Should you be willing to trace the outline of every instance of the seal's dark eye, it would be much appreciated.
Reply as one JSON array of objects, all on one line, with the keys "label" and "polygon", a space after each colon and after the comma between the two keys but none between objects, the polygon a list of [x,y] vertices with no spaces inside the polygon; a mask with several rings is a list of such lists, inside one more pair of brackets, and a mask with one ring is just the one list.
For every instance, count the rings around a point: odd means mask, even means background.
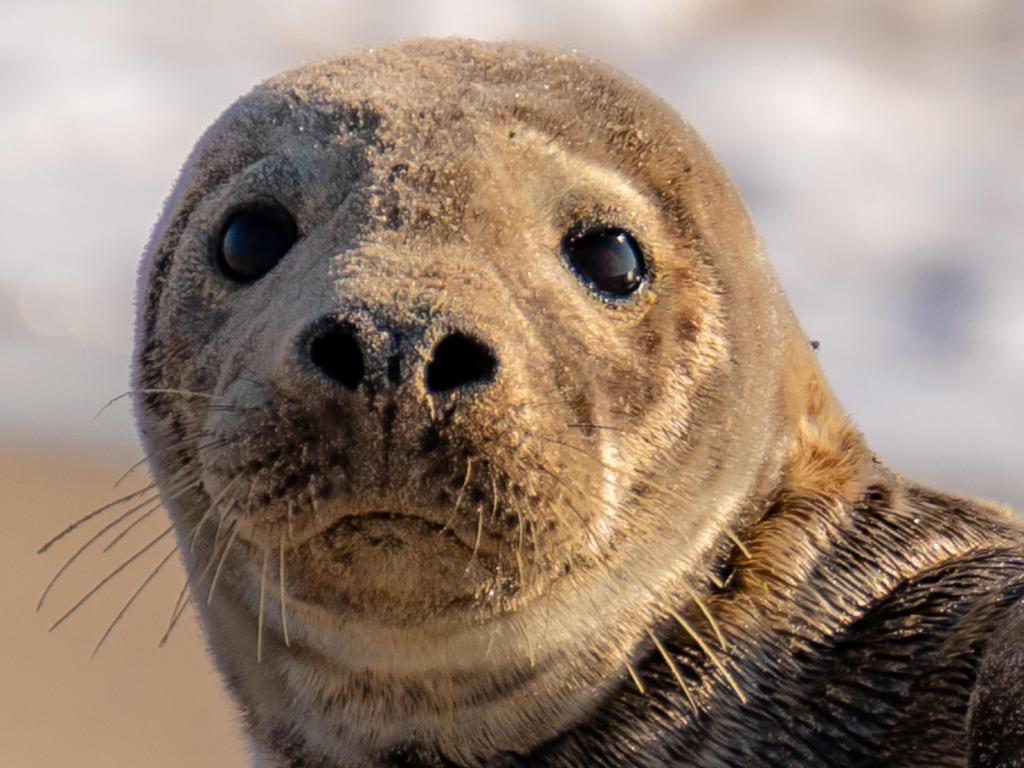
[{"label": "seal's dark eye", "polygon": [[219,261],[221,268],[229,278],[242,282],[252,282],[266,274],[287,253],[298,237],[297,225],[291,215],[280,206],[262,203],[241,209],[232,214],[224,226],[220,244]]},{"label": "seal's dark eye", "polygon": [[633,237],[625,230],[614,228],[602,228],[569,235],[562,242],[563,256],[578,276],[599,292],[612,297],[622,297],[634,292],[642,285],[646,272],[646,267],[641,249]]}]

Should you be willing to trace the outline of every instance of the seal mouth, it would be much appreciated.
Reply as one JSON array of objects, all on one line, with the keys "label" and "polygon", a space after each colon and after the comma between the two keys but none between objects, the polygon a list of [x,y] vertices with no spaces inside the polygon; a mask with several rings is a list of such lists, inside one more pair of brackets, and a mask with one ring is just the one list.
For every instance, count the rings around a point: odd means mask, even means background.
[{"label": "seal mouth", "polygon": [[409,544],[410,535],[428,535],[440,537],[447,542],[465,550],[471,555],[480,549],[479,543],[465,541],[456,531],[450,523],[440,523],[427,516],[387,509],[373,509],[367,512],[344,515],[320,531],[314,538],[330,549],[337,550],[334,544],[343,539],[359,538],[368,545],[392,551],[400,550]]},{"label": "seal mouth", "polygon": [[412,512],[376,507],[368,511],[350,512],[335,520],[287,554],[288,590],[292,597],[318,606],[337,616],[368,616],[406,626],[418,617],[425,621],[455,612],[462,613],[494,602],[499,591],[504,595],[512,590],[491,554],[446,523]]}]

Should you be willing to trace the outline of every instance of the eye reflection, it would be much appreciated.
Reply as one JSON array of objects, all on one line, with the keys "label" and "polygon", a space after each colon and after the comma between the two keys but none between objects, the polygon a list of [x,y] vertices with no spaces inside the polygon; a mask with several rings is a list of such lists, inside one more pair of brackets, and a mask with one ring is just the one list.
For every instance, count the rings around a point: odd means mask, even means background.
[{"label": "eye reflection", "polygon": [[241,282],[253,282],[269,272],[287,253],[298,238],[297,226],[291,215],[279,205],[261,203],[243,208],[233,213],[224,225],[220,244],[219,261],[222,271],[231,279]]},{"label": "eye reflection", "polygon": [[629,232],[618,228],[603,228],[586,231],[581,234],[567,236],[562,245],[563,256],[576,274],[598,292],[613,297],[623,297],[635,292],[642,284],[647,271],[641,248]]}]

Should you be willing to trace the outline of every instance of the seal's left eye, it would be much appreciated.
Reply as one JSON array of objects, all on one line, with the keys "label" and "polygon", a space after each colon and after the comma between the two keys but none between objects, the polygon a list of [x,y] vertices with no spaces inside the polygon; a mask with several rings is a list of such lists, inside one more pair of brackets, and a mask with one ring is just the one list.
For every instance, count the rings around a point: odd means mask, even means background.
[{"label": "seal's left eye", "polygon": [[642,285],[646,272],[646,266],[641,248],[627,231],[616,228],[602,228],[569,235],[562,241],[562,253],[572,270],[585,282],[600,293],[613,297],[624,297],[634,292]]},{"label": "seal's left eye", "polygon": [[286,210],[275,204],[259,203],[239,210],[232,214],[225,224],[222,233],[218,261],[223,272],[232,279],[241,282],[255,281],[271,270],[290,249],[299,236],[294,218]]}]

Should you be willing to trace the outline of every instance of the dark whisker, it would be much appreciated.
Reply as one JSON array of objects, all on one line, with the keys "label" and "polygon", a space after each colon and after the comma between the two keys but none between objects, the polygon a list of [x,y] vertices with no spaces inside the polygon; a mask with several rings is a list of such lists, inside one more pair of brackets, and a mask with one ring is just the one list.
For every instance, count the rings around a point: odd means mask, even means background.
[{"label": "dark whisker", "polygon": [[[36,608],[37,613],[41,609],[50,592],[74,562],[107,533],[125,520],[156,502],[158,510],[162,504],[160,491],[121,514],[111,522],[105,525],[76,550],[63,564],[49,581],[38,602]],[[180,484],[169,498],[173,498],[195,486],[198,482],[193,476],[182,480]],[[151,510],[146,513],[147,517],[153,510]]]},{"label": "dark whisker", "polygon": [[126,560],[122,564],[112,571],[82,597],[66,612],[50,626],[49,631],[53,631],[77,611],[80,607],[131,564],[155,546],[175,529],[170,526]]},{"label": "dark whisker", "polygon": [[109,400],[99,409],[94,418],[98,418],[101,415],[112,405],[134,394],[167,394],[178,395],[186,397],[204,397],[210,399],[213,397],[210,393],[181,389],[165,388],[142,388],[138,389],[130,389]]},{"label": "dark whisker", "polygon": [[158,511],[164,508],[161,500],[157,499],[155,504],[130,524],[126,528],[116,535],[114,539],[103,548],[101,552],[105,553],[109,551],[127,536],[133,530],[148,519]]},{"label": "dark whisker", "polygon": [[65,528],[46,542],[37,550],[37,554],[42,554],[49,550],[52,546],[83,525],[104,512],[138,497],[156,488],[156,483],[151,483],[136,491],[132,492],[87,513]]},{"label": "dark whisker", "polygon": [[98,531],[76,550],[62,565],[47,584],[36,606],[36,612],[40,611],[50,592],[61,577],[79,557],[107,532],[151,503],[159,500],[159,492],[146,501],[126,511]]},{"label": "dark whisker", "polygon": [[90,657],[90,660],[94,658],[104,643],[127,612],[138,597],[155,578],[177,551],[177,543],[171,549],[161,560],[142,583],[134,592],[109,625],[97,643]]},{"label": "dark whisker", "polygon": [[[176,451],[189,444],[194,440],[210,436],[211,432],[203,432],[190,436],[158,451],[146,454],[127,469],[115,482],[113,486],[115,489],[127,478],[139,468],[159,456]],[[205,446],[197,446],[197,452],[205,448],[218,447],[218,440]]]},{"label": "dark whisker", "polygon": [[172,609],[171,616],[164,634],[159,641],[159,647],[163,647],[167,642],[185,607],[191,599],[190,586],[187,576],[179,593],[176,601]]}]

